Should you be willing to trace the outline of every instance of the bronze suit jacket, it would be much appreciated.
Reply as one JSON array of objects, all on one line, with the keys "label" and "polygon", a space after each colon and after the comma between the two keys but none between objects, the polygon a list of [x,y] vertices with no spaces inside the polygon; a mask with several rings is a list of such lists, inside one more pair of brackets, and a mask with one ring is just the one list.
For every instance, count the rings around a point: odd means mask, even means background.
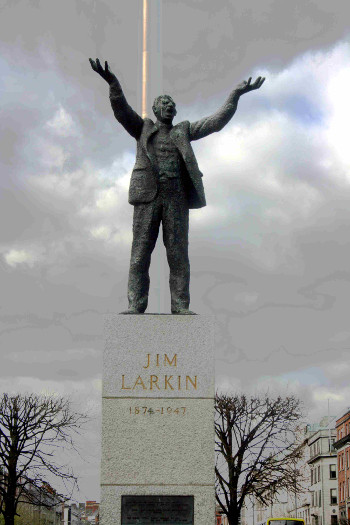
[{"label": "bronze suit jacket", "polygon": [[[149,146],[149,140],[158,129],[152,120],[147,118],[143,119],[129,106],[118,81],[110,85],[110,100],[115,117],[123,126],[137,141],[136,161],[132,173],[129,190],[129,204],[134,204],[151,202],[156,197],[158,189],[158,168],[156,159]],[[239,96],[233,91],[223,106],[213,115],[192,123],[184,121],[172,127],[170,137],[180,153],[181,165],[181,174],[188,196],[189,208],[200,208],[206,205],[202,176],[190,142],[204,137],[223,128],[232,116],[236,109]]]}]

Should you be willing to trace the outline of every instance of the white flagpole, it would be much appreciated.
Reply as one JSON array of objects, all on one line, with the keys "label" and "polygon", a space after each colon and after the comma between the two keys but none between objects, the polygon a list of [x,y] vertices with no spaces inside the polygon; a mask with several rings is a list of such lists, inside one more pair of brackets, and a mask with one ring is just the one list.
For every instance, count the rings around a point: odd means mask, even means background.
[{"label": "white flagpole", "polygon": [[142,118],[148,117],[147,110],[148,94],[147,90],[149,81],[148,74],[148,65],[149,61],[148,50],[148,37],[149,15],[149,11],[148,0],[143,0],[143,23],[142,54]]},{"label": "white flagpole", "polygon": [[[142,9],[142,71],[141,94],[141,110],[142,118],[148,117],[153,118],[151,107],[154,98],[163,93],[162,64],[162,5],[161,0],[143,0]],[[159,313],[165,312],[164,290],[164,284],[167,279],[166,275],[168,270],[166,259],[162,246],[158,242],[153,255],[153,259],[156,264],[156,280],[154,288],[156,293],[157,301],[157,309]]]}]

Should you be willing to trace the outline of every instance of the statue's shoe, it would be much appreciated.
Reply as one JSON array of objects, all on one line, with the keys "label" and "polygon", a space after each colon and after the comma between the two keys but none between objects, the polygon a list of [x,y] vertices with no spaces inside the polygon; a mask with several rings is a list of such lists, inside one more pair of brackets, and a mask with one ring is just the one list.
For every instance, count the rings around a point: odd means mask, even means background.
[{"label": "statue's shoe", "polygon": [[128,310],[120,312],[120,314],[124,315],[128,314],[139,315],[144,313],[144,312],[139,310],[135,308],[129,308]]},{"label": "statue's shoe", "polygon": [[195,312],[191,311],[188,309],[180,309],[176,310],[172,310],[172,314],[175,315],[198,315]]}]

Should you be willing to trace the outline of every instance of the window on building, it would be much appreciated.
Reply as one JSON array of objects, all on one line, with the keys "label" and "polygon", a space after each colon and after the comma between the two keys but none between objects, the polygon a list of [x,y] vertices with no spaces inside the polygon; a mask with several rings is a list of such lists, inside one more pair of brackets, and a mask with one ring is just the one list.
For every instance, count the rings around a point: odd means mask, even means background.
[{"label": "window on building", "polygon": [[321,489],[320,491],[319,489],[318,494],[318,506],[321,507],[322,503]]},{"label": "window on building", "polygon": [[313,485],[313,469],[311,469],[310,473],[311,471],[311,485]]},{"label": "window on building", "polygon": [[321,481],[321,473],[320,464],[317,468],[318,480],[319,481]]},{"label": "window on building", "polygon": [[337,525],[338,520],[337,519],[337,515],[333,515],[335,514],[331,515],[331,525]]},{"label": "window on building", "polygon": [[332,488],[331,490],[330,488],[330,502],[332,505],[336,505],[337,503],[337,490],[336,488]]},{"label": "window on building", "polygon": [[349,450],[347,450],[346,455],[347,469],[349,469]]},{"label": "window on building", "polygon": [[336,465],[337,464],[330,464],[329,467],[329,475],[330,479],[335,479],[337,478]]}]

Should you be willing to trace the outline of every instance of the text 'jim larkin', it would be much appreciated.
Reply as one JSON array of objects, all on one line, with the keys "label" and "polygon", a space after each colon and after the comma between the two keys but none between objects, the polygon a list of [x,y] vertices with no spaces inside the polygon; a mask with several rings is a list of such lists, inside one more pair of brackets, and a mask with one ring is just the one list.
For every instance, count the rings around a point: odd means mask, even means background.
[{"label": "text 'jim larkin'", "polygon": [[[122,375],[122,383],[121,390],[135,390],[142,391],[171,390],[182,391],[197,390],[197,375],[192,376],[186,375],[177,375],[173,372],[172,374],[155,374],[145,375],[147,374],[138,375],[136,379],[125,378],[125,375]],[[171,358],[166,354],[163,355],[157,354],[152,358],[151,354],[146,354],[146,361],[143,367],[144,370],[157,368],[160,367],[164,368],[177,367],[177,353]]]}]

